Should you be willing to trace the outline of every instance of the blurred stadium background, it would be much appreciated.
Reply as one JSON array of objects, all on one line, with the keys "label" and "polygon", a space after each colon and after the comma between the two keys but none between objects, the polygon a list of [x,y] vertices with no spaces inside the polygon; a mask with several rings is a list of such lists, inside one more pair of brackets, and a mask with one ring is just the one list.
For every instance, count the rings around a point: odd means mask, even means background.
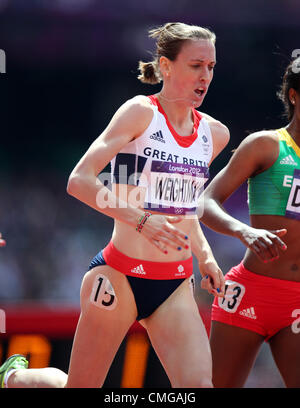
[{"label": "blurred stadium background", "polygon": [[[0,357],[3,361],[9,353],[23,347],[32,354],[32,367],[51,364],[67,371],[71,344],[79,308],[79,291],[82,277],[92,257],[108,242],[112,227],[112,221],[68,196],[66,192],[67,179],[77,161],[107,124],[116,109],[127,99],[137,94],[149,94],[157,92],[160,87],[143,85],[136,79],[138,59],[149,59],[154,44],[147,37],[148,28],[170,21],[178,21],[210,27],[217,35],[217,65],[213,82],[201,109],[225,123],[231,131],[231,142],[211,167],[212,177],[228,162],[233,150],[248,133],[265,128],[276,128],[285,124],[282,107],[276,96],[283,72],[294,50],[300,48],[299,39],[300,4],[298,0],[238,1],[233,0],[204,2],[199,0],[126,0],[0,0],[0,47],[6,54],[6,74],[0,75],[0,138],[0,230],[7,241],[7,246],[0,251],[0,308],[6,312],[6,334],[0,334]],[[153,383],[153,373],[160,370],[158,363],[149,351],[145,337],[140,341],[140,332],[137,325],[131,332],[137,334],[131,346],[126,341],[114,364],[107,386],[131,386],[123,377],[127,350],[131,347],[145,357],[145,367],[137,386],[164,386],[168,384],[162,373],[156,376],[157,381]],[[203,227],[217,259],[224,272],[239,262],[245,249],[239,241],[215,233]],[[246,387],[283,387],[282,381],[274,365],[268,347],[264,344]],[[248,222],[245,185],[225,203],[227,208],[240,219]],[[199,307],[209,328],[209,315],[212,298],[198,288],[196,295]],[[45,360],[33,361],[36,354],[42,350],[45,354]],[[31,337],[20,338],[21,333]]]}]

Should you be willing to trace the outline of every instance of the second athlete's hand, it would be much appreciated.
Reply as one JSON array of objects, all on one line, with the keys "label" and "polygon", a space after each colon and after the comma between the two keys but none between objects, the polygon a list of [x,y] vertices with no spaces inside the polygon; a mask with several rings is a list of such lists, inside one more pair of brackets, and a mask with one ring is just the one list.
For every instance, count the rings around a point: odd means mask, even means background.
[{"label": "second athlete's hand", "polygon": [[249,227],[242,230],[238,236],[241,241],[245,246],[251,250],[259,257],[261,261],[265,262],[273,261],[279,258],[280,250],[286,251],[287,247],[286,244],[279,238],[283,236],[287,233],[287,229],[269,230]]}]

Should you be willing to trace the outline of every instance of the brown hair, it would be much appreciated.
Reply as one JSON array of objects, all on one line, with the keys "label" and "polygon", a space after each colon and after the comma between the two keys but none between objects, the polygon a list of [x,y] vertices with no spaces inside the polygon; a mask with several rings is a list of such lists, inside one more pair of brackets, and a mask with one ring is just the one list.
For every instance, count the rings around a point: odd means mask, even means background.
[{"label": "brown hair", "polygon": [[159,67],[159,60],[161,56],[166,56],[169,60],[174,61],[179,53],[184,43],[189,40],[210,40],[214,45],[215,43],[216,37],[214,33],[208,29],[203,27],[185,24],[185,23],[176,22],[174,23],[168,23],[162,26],[149,30],[149,38],[156,38],[156,52],[152,61],[148,62],[139,61],[139,68],[140,74],[138,78],[141,82],[146,83],[155,84],[159,83],[162,79]]},{"label": "brown hair", "polygon": [[285,110],[285,115],[289,121],[292,119],[294,112],[294,106],[291,102],[289,98],[289,91],[291,88],[295,89],[300,94],[300,57],[298,57],[289,64],[283,76],[282,84],[279,91],[277,95],[283,103]]}]

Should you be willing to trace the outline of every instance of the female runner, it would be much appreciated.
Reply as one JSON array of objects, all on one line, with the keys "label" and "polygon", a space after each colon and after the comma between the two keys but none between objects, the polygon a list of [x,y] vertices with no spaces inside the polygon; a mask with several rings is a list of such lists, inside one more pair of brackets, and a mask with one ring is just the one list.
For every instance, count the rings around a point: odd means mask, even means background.
[{"label": "female runner", "polygon": [[[289,122],[287,126],[277,130],[262,131],[248,135],[236,150],[228,164],[215,178],[205,191],[205,211],[201,221],[218,232],[237,237],[248,248],[241,263],[230,270],[225,277],[225,298],[215,298],[212,311],[212,322],[210,340],[213,359],[213,383],[215,387],[243,387],[262,343],[268,341],[275,361],[287,387],[300,387],[300,331],[299,326],[300,302],[300,121],[300,57],[287,67],[279,95],[285,106]],[[251,222],[251,226],[246,225],[229,215],[222,206],[223,202],[248,178],[248,200]]]},{"label": "female runner", "polygon": [[[161,90],[157,95],[145,96],[139,95],[129,100],[118,109],[108,126],[89,148],[71,173],[67,187],[68,193],[96,210],[115,219],[111,241],[91,262],[90,269],[84,277],[81,289],[81,313],[74,339],[66,387],[101,387],[122,340],[136,319],[143,325],[173,387],[211,387],[211,354],[207,335],[191,290],[192,276],[192,251],[197,257],[201,274],[206,277],[200,285],[216,296],[223,296],[224,288],[223,275],[201,230],[196,213],[203,185],[207,179],[209,165],[229,141],[229,130],[218,121],[195,110],[202,104],[211,82],[216,61],[215,48],[215,35],[206,28],[179,23],[169,23],[150,31],[150,37],[157,39],[155,59],[150,63],[140,62],[140,81],[147,83],[164,83]],[[106,175],[98,174],[111,162],[112,189],[108,189],[105,184]],[[12,375],[7,382],[8,386],[19,384]]]}]

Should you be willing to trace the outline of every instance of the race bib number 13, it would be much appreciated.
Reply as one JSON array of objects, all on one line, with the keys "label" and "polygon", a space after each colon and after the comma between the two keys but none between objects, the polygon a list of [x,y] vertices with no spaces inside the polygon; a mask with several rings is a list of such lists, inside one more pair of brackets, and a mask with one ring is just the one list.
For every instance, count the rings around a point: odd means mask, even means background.
[{"label": "race bib number 13", "polygon": [[225,294],[224,298],[218,298],[218,302],[220,307],[226,311],[230,313],[235,313],[245,293],[245,287],[241,284],[230,280],[226,280],[225,283]]}]

